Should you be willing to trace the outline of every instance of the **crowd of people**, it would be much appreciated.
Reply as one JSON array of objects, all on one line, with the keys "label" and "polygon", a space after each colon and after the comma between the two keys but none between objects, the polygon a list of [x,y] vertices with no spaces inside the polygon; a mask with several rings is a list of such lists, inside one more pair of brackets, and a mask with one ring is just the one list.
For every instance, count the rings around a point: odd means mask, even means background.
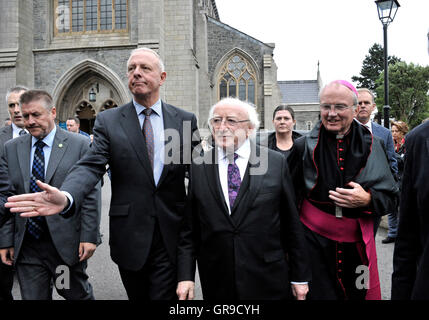
[{"label": "crowd of people", "polygon": [[[351,83],[341,80],[330,82],[320,90],[320,121],[307,133],[302,135],[294,130],[296,123],[294,110],[290,106],[280,105],[273,112],[273,131],[264,139],[256,139],[260,123],[255,107],[247,102],[231,97],[222,99],[211,107],[207,121],[213,142],[202,148],[195,115],[160,100],[160,88],[168,77],[162,59],[152,49],[140,48],[132,51],[127,62],[128,86],[133,98],[130,103],[98,113],[91,137],[79,129],[79,118],[68,118],[66,131],[55,125],[56,109],[49,93],[43,90],[14,87],[6,95],[11,123],[0,130],[0,280],[0,299],[9,300],[15,271],[23,299],[52,300],[53,287],[66,300],[90,300],[95,298],[86,270],[87,263],[100,243],[101,183],[108,165],[112,191],[109,212],[111,257],[117,266],[129,300],[187,300],[195,297],[195,276],[197,264],[204,300],[381,300],[375,236],[382,216],[389,215],[389,233],[383,243],[395,242],[392,299],[429,298],[427,264],[429,257],[426,249],[429,224],[427,219],[429,166],[425,166],[429,153],[429,122],[409,132],[404,121],[392,122],[392,132],[372,121],[371,115],[376,107],[373,92],[364,88],[356,89]],[[68,288],[55,286],[58,266],[69,267],[70,281]]]}]

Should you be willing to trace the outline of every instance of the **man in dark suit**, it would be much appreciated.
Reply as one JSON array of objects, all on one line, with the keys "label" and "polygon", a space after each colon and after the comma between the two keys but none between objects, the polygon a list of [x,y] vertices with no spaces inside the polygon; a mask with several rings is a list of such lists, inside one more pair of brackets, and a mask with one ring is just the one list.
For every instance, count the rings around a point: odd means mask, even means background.
[{"label": "man in dark suit", "polygon": [[[93,299],[92,287],[86,273],[87,259],[91,257],[99,241],[99,230],[100,212],[98,203],[100,196],[99,184],[86,195],[82,205],[76,208],[76,214],[68,219],[58,216],[24,219],[17,215],[8,220],[0,229],[0,255],[4,264],[15,265],[23,299],[38,300],[52,300],[52,283],[56,284],[57,292],[66,299]],[[20,98],[20,103],[25,126],[30,133],[6,142],[0,165],[7,167],[13,194],[18,194],[41,191],[35,180],[45,181],[54,186],[60,186],[71,167],[89,150],[89,142],[86,138],[69,133],[55,126],[56,109],[49,94],[41,90],[30,90],[23,93]]]},{"label": "man in dark suit", "polygon": [[[22,93],[28,90],[27,88],[19,86],[9,89],[6,95],[6,100],[11,121],[11,124],[0,129],[0,156],[7,141],[11,139],[27,133],[24,127],[24,123],[19,105],[19,99]],[[0,300],[12,300],[13,276],[13,268],[10,266],[0,262]]]},{"label": "man in dark suit", "polygon": [[429,300],[429,214],[429,166],[427,165],[429,161],[429,122],[425,122],[408,133],[405,139],[405,162],[402,180],[402,187],[400,203],[398,235],[395,244],[393,260],[392,291],[391,300]]},{"label": "man in dark suit", "polygon": [[197,260],[204,299],[213,300],[264,299],[286,299],[290,297],[290,281],[294,281],[292,285],[292,292],[297,299],[304,299],[308,290],[309,270],[304,237],[302,228],[294,201],[294,194],[286,160],[281,154],[263,147],[258,147],[248,139],[258,129],[259,123],[255,108],[246,103],[234,98],[226,98],[214,105],[210,112],[209,121],[216,146],[200,159],[195,158],[191,167],[189,205],[180,243],[178,264],[179,272],[179,282],[177,292],[180,299],[193,299],[195,264]]},{"label": "man in dark suit", "polygon": [[[372,121],[370,117],[376,107],[374,95],[368,88],[357,89],[358,95],[358,104],[356,112],[356,119],[370,131],[375,136],[381,139],[384,144],[387,154],[391,170],[394,176],[398,174],[398,166],[394,148],[393,139],[390,130]],[[387,237],[381,241],[385,244],[395,242],[397,230],[397,214],[396,210],[394,212],[388,213],[388,224],[389,228]],[[377,231],[382,217],[378,217],[375,222],[374,227],[374,235]]]},{"label": "man in dark suit", "polygon": [[[127,63],[128,86],[133,96],[133,101],[120,107],[104,111],[97,116],[94,128],[94,138],[90,151],[73,169],[60,189],[67,192],[74,203],[79,204],[88,190],[106,173],[106,164],[110,166],[112,193],[109,215],[110,219],[110,238],[111,256],[114,262],[118,264],[121,277],[129,298],[133,300],[140,299],[177,299],[175,291],[177,283],[177,248],[180,226],[182,221],[186,196],[184,179],[186,168],[185,162],[190,163],[191,143],[191,134],[197,130],[197,123],[195,115],[162,102],[160,98],[160,88],[166,78],[163,64],[158,54],[151,49],[140,48],[133,51]],[[43,203],[43,197],[33,200],[25,211],[30,215],[37,214],[54,214],[63,210],[69,203],[67,197],[56,189],[49,189],[51,203],[45,207]],[[7,204],[20,206],[19,202]],[[24,199],[27,196],[10,199]]]}]

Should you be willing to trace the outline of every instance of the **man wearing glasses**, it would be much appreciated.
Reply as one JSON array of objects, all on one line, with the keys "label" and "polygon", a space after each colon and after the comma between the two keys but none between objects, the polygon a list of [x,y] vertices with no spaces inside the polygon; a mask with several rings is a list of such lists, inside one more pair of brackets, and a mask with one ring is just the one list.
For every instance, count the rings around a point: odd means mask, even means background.
[{"label": "man wearing glasses", "polygon": [[255,144],[250,140],[259,126],[258,116],[254,107],[237,99],[226,98],[214,105],[209,112],[209,122],[215,146],[205,154],[203,159],[193,159],[191,170],[189,196],[184,225],[178,252],[178,299],[193,299],[195,262],[197,259],[204,300],[283,299],[290,299],[290,286],[294,296],[300,300],[304,300],[308,290],[309,270],[302,227],[294,201],[294,194],[286,160],[280,153],[262,147],[257,152]]},{"label": "man wearing glasses", "polygon": [[373,228],[375,218],[394,208],[397,188],[381,143],[359,124],[353,119],[358,102],[356,89],[347,81],[339,80],[329,83],[320,93],[320,104],[321,120],[308,135],[297,140],[295,149],[288,159],[300,210],[300,218],[304,226],[304,230],[312,262],[312,280],[309,285],[309,299],[352,300],[381,299],[380,285],[378,275]]},{"label": "man wearing glasses", "polygon": [[[371,132],[374,136],[379,137],[384,144],[389,161],[391,170],[394,175],[398,175],[398,166],[396,158],[392,135],[390,130],[372,121],[371,120],[371,115],[376,107],[374,96],[370,90],[366,88],[357,89],[358,93],[358,105],[355,118]],[[381,241],[384,244],[391,243],[395,241],[397,230],[397,216],[396,211],[389,213],[388,217],[389,231],[387,237]],[[381,217],[377,219],[374,226],[374,233],[376,233],[380,223]]]}]

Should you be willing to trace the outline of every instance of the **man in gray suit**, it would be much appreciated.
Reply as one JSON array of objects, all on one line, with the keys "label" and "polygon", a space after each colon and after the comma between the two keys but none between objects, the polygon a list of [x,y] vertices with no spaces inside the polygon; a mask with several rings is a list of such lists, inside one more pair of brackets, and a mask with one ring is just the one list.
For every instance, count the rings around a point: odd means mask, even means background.
[{"label": "man in gray suit", "polygon": [[[71,203],[80,204],[84,196],[106,172],[106,164],[110,166],[112,194],[110,205],[110,240],[111,256],[114,262],[118,264],[121,278],[130,300],[169,300],[176,299],[177,271],[177,251],[180,227],[182,223],[186,198],[185,183],[185,174],[190,161],[192,145],[199,144],[196,118],[194,114],[165,103],[160,98],[160,88],[166,80],[166,74],[162,60],[156,52],[147,48],[138,48],[132,52],[127,63],[128,86],[133,96],[133,100],[122,106],[104,111],[97,115],[93,131],[94,139],[89,152],[77,164],[71,171],[62,185],[60,191],[47,185],[41,185],[47,193],[22,195],[9,199],[7,206],[18,206],[24,215],[52,215],[62,211]],[[69,192],[69,198],[64,193]],[[16,212],[16,207],[10,210]],[[195,140],[191,137],[195,133]]]},{"label": "man in gray suit", "polygon": [[[356,112],[356,119],[370,131],[375,136],[381,139],[384,145],[392,173],[395,177],[398,172],[398,166],[394,148],[393,139],[390,130],[374,122],[370,119],[372,113],[376,107],[374,95],[368,88],[361,88],[357,90],[358,92],[358,106]],[[383,243],[390,243],[395,241],[397,230],[397,213],[392,211],[388,216],[389,231],[387,237],[381,241]],[[377,216],[374,226],[375,227],[374,234],[376,234],[381,218]]]},{"label": "man in gray suit", "polygon": [[[19,99],[22,93],[28,90],[27,88],[20,86],[9,89],[6,95],[6,100],[11,124],[0,129],[0,155],[6,142],[11,139],[27,133],[24,127],[24,123],[19,105]],[[13,268],[0,262],[0,300],[12,300],[13,276]]]},{"label": "man in gray suit", "polygon": [[[66,299],[94,299],[92,288],[86,273],[87,259],[92,256],[99,241],[99,232],[100,210],[98,204],[100,197],[99,184],[88,193],[80,207],[76,209],[76,214],[67,219],[59,215],[45,218],[24,219],[17,215],[9,220],[0,229],[0,254],[4,264],[15,265],[23,299],[39,300],[52,299],[52,283],[56,284],[57,292]],[[21,94],[20,103],[25,126],[30,133],[7,142],[1,159],[1,166],[7,168],[13,193],[18,194],[41,191],[40,187],[35,180],[44,181],[54,186],[60,186],[71,168],[89,149],[89,141],[84,137],[66,132],[55,125],[56,109],[49,94],[41,90],[31,90]]]}]

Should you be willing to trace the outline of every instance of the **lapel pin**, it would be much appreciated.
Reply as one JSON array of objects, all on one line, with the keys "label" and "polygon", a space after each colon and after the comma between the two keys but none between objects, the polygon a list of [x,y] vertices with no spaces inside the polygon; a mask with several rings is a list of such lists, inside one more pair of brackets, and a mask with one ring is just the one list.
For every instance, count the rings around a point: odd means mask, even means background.
[{"label": "lapel pin", "polygon": [[63,144],[61,142],[58,146],[60,147],[58,148],[62,148],[63,146]]}]

